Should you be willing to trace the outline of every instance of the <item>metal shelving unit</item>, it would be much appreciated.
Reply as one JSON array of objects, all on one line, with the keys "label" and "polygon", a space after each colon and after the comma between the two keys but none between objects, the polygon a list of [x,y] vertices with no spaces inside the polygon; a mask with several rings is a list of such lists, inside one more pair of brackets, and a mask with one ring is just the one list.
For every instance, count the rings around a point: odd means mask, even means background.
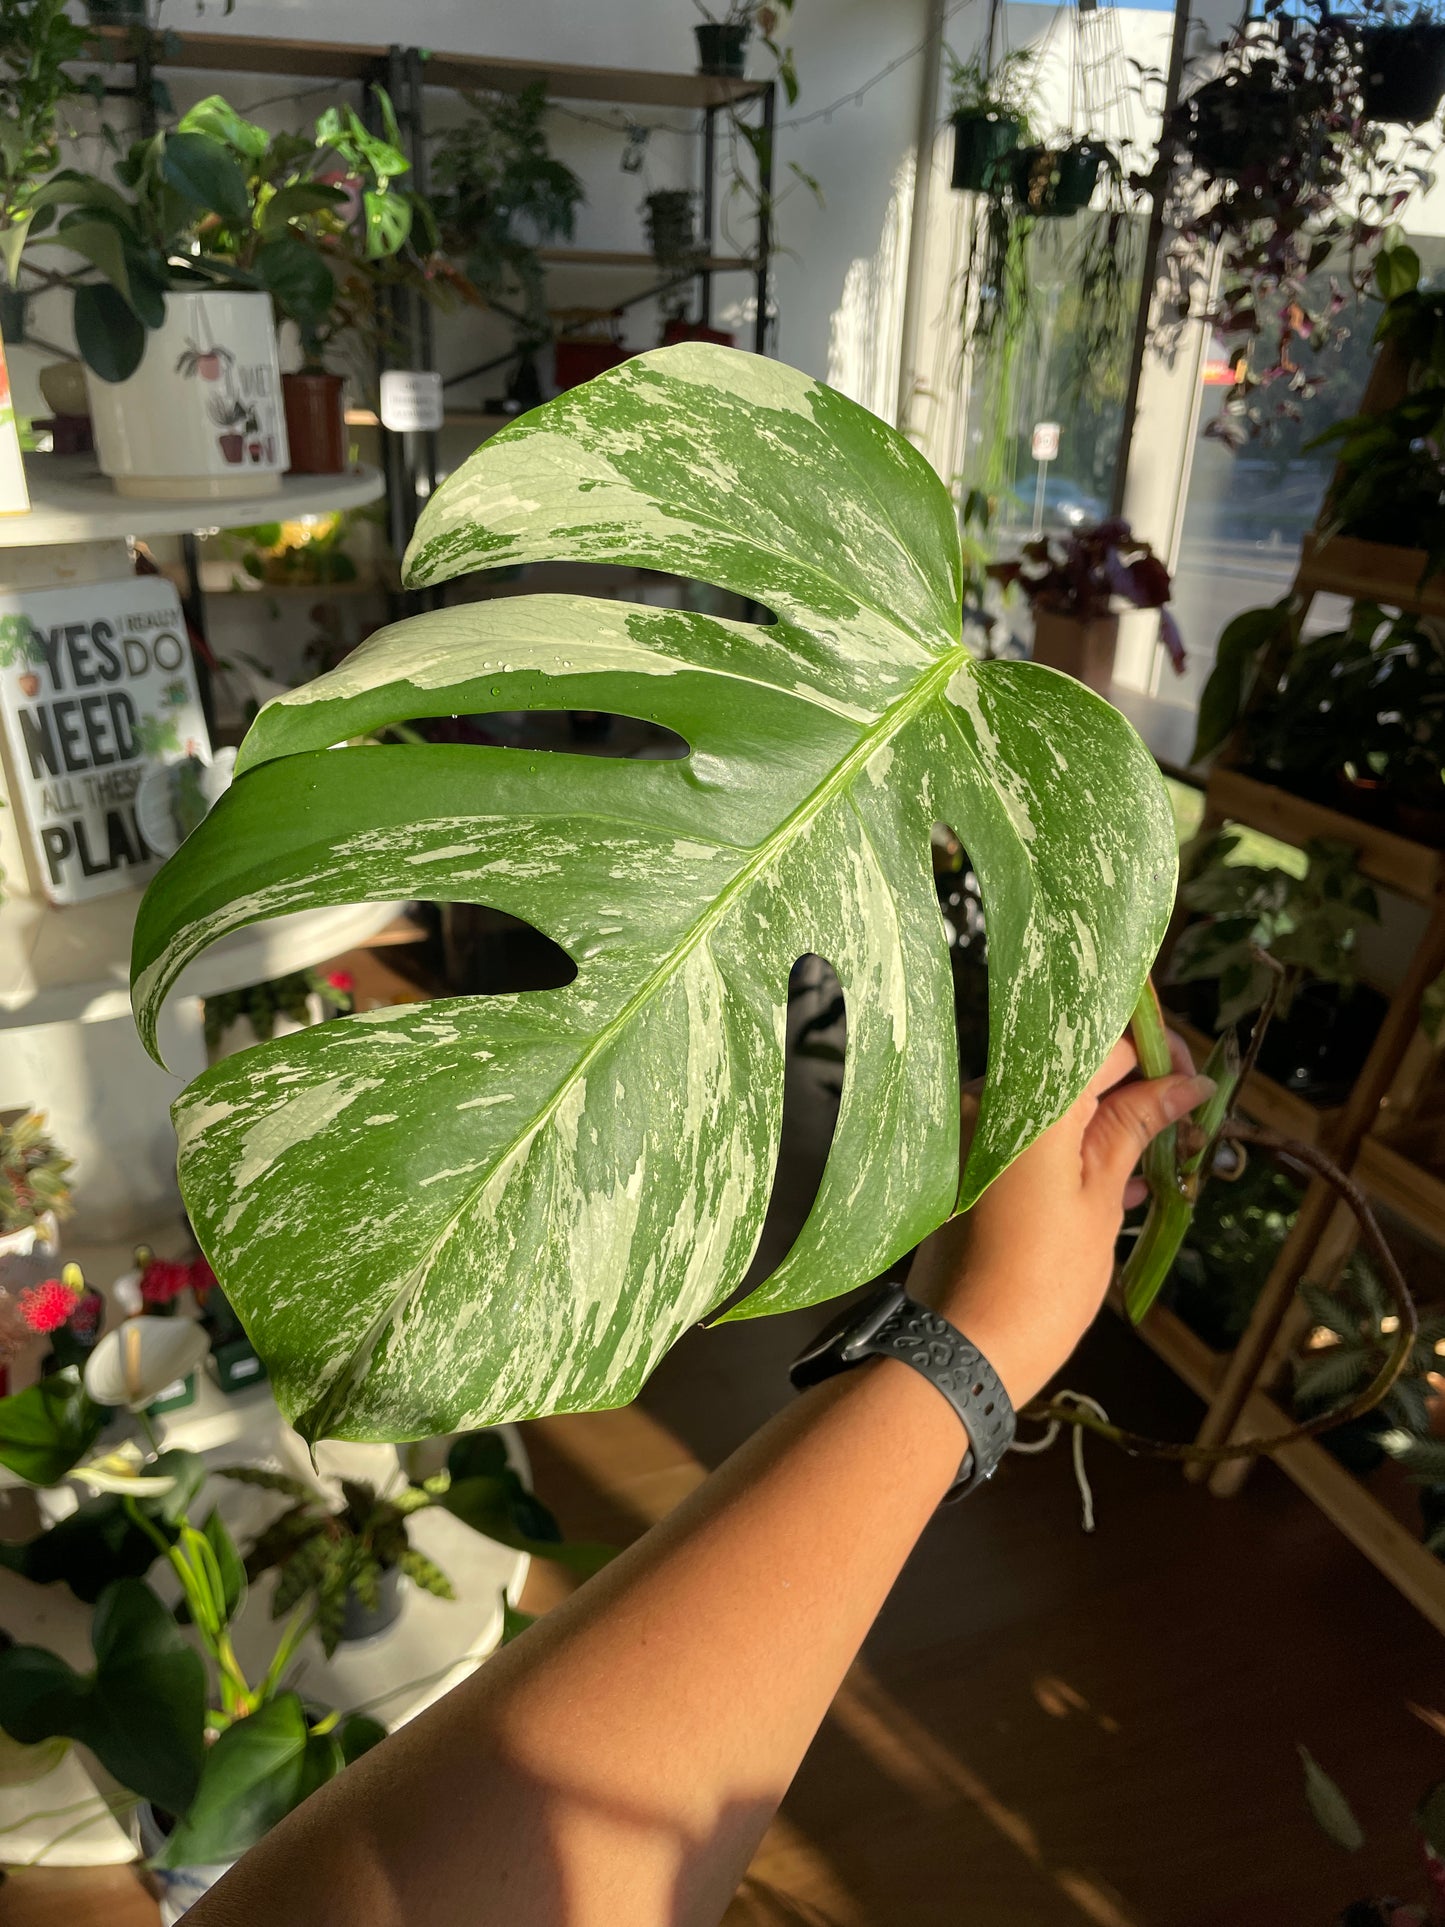
[{"label": "metal shelving unit", "polygon": [[[379,84],[392,100],[413,167],[413,185],[424,194],[427,187],[427,92],[440,89],[520,92],[541,82],[549,98],[644,108],[670,108],[700,115],[703,257],[687,274],[665,274],[646,252],[551,246],[538,250],[544,265],[624,275],[634,284],[606,311],[618,312],[695,282],[702,322],[711,323],[715,277],[742,273],[752,278],[755,304],[753,349],[768,352],[772,242],[767,206],[772,187],[772,141],[776,104],[773,81],[512,60],[402,46],[195,32],[155,34],[119,26],[93,28],[88,42],[92,58],[107,65],[131,65],[131,93],[140,103],[143,131],[154,130],[152,77],[167,70],[223,75],[263,75],[356,84],[364,90],[364,109]],[[717,253],[717,118],[745,107],[756,111],[765,136],[756,251],[748,257]],[[381,465],[386,479],[389,537],[398,557],[408,542],[421,504],[437,484],[438,456],[435,432],[396,434],[381,427]],[[393,290],[392,329],[401,350],[389,364],[432,372],[436,363],[431,309],[404,290]],[[511,352],[474,367],[442,375],[444,387],[454,387],[512,361]]]}]

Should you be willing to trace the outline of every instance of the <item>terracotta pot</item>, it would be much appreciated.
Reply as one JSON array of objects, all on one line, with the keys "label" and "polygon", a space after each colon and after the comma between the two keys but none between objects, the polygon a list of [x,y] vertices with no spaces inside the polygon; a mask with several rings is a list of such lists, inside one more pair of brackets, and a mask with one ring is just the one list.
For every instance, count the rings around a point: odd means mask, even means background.
[{"label": "terracotta pot", "polygon": [[1067,673],[1101,694],[1107,695],[1111,685],[1118,633],[1118,616],[1111,614],[1084,620],[1040,608],[1035,611],[1033,658],[1035,662]]},{"label": "terracotta pot", "polygon": [[321,370],[307,369],[282,375],[283,403],[291,461],[290,474],[340,474],[347,469],[347,438],[343,399],[343,377]]}]

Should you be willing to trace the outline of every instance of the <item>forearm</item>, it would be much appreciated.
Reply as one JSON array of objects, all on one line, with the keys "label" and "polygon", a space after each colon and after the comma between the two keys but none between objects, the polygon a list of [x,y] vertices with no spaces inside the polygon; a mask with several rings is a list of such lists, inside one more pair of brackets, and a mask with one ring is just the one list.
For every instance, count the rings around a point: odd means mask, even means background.
[{"label": "forearm", "polygon": [[306,1805],[266,1839],[194,1915],[199,1927],[282,1918],[316,1923],[467,1922],[469,1927],[715,1923],[722,1914],[835,1692],[919,1533],[956,1474],[967,1440],[958,1419],[933,1387],[904,1364],[878,1360],[802,1396],[735,1455],[660,1526],[519,1641]]}]

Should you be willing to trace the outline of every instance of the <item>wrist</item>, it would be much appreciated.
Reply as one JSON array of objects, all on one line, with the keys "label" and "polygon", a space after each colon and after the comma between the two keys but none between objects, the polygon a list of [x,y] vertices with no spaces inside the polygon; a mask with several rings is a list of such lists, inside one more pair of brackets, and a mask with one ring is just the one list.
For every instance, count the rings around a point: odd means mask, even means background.
[{"label": "wrist", "polygon": [[910,1278],[910,1289],[924,1304],[946,1319],[982,1353],[998,1375],[1016,1411],[1020,1410],[1038,1394],[1057,1368],[1058,1361],[1048,1354],[1030,1320],[1019,1313],[1017,1291],[1010,1292],[1007,1282],[966,1267],[925,1292],[916,1292]]}]

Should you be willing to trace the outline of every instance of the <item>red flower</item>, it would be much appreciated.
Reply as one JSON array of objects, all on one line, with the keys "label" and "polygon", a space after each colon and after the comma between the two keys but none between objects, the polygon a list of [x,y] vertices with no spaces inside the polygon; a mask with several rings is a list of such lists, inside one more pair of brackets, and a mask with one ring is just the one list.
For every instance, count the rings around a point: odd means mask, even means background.
[{"label": "red flower", "polygon": [[154,1305],[169,1304],[191,1286],[191,1266],[187,1263],[164,1260],[152,1257],[144,1267],[140,1281],[140,1290],[143,1303]]},{"label": "red flower", "polygon": [[338,970],[327,974],[325,981],[329,987],[343,993],[350,993],[354,988],[354,977],[346,971]]},{"label": "red flower", "polygon": [[36,1286],[24,1289],[18,1295],[18,1305],[25,1322],[34,1333],[48,1333],[58,1329],[67,1323],[77,1303],[77,1294],[58,1279],[49,1279]]}]

